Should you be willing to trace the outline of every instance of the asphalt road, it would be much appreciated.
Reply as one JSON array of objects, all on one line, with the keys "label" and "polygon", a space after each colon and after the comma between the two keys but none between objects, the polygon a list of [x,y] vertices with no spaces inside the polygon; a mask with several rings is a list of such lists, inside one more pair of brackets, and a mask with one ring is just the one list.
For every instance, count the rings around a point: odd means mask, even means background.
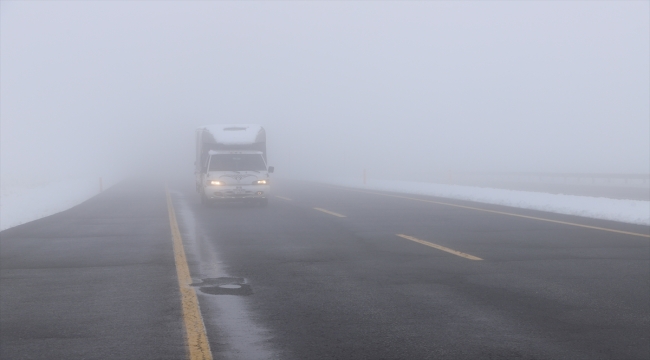
[{"label": "asphalt road", "polygon": [[178,286],[164,194],[161,186],[152,190],[151,185],[144,183],[130,183],[117,186],[67,211],[0,232],[0,359],[183,359],[186,353]]},{"label": "asphalt road", "polygon": [[[417,196],[396,197],[301,182],[276,181],[269,207],[226,205],[203,207],[189,183],[170,182],[170,189],[212,353],[216,359],[646,359],[650,357],[650,238],[449,205],[440,202],[648,235],[648,227],[474,203]],[[3,359],[108,358],[183,358],[185,354],[183,324],[164,190],[147,184],[128,183],[114,188],[72,210],[0,233],[0,354]]]}]

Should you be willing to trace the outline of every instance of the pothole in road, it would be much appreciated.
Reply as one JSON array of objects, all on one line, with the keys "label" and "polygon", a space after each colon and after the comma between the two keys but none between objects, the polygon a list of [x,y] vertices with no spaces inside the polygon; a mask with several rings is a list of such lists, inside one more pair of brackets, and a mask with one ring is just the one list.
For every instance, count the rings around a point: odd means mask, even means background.
[{"label": "pothole in road", "polygon": [[249,284],[241,284],[239,285],[226,285],[210,287],[201,287],[200,291],[207,294],[216,295],[252,295],[252,290]]},{"label": "pothole in road", "polygon": [[252,294],[252,289],[249,284],[245,284],[245,279],[236,277],[222,277],[218,278],[211,278],[201,279],[202,282],[190,284],[190,286],[199,287],[199,290],[204,293],[214,295],[242,295],[244,296]]}]

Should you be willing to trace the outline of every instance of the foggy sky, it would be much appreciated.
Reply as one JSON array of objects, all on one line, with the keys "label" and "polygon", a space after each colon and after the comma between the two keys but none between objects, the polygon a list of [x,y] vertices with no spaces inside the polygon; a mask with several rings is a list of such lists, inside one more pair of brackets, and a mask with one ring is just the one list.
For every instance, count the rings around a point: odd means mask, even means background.
[{"label": "foggy sky", "polygon": [[648,1],[368,2],[233,2],[3,1],[0,6],[0,171],[3,181],[90,175],[129,174],[138,171],[186,172],[191,179],[196,126],[217,123],[259,123],[267,129],[270,162],[282,176],[357,176],[364,167],[376,177],[416,179],[423,174],[444,171],[650,172],[650,10]]}]

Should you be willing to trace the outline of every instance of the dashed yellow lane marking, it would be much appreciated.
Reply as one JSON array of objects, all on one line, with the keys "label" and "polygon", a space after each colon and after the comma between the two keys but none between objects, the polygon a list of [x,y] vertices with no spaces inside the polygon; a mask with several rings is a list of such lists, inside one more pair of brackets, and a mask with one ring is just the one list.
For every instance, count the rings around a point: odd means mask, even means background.
[{"label": "dashed yellow lane marking", "polygon": [[290,199],[290,198],[277,195],[276,196],[277,198],[284,199],[282,200],[292,201],[292,199]]},{"label": "dashed yellow lane marking", "polygon": [[650,234],[645,234],[625,231],[606,228],[587,225],[563,221],[549,219],[512,213],[469,206],[455,204],[411,197],[390,194],[386,194],[372,191],[352,189],[338,186],[333,186],[340,189],[365,193],[410,200],[430,203],[461,208],[492,213],[536,220],[555,223],[580,227],[610,232],[623,234],[642,237],[650,238]]},{"label": "dashed yellow lane marking", "polygon": [[451,249],[443,246],[412,237],[407,235],[401,234],[396,234],[396,235],[405,239],[413,241],[424,245],[444,251],[464,258],[472,260],[484,260],[480,258],[469,254],[468,254]]},{"label": "dashed yellow lane marking", "polygon": [[320,208],[315,207],[314,209],[320,211],[334,216],[343,218],[347,216],[340,214],[330,211]]},{"label": "dashed yellow lane marking", "polygon": [[181,302],[187,343],[189,350],[189,360],[213,360],[204,324],[200,310],[198,300],[194,289],[188,285],[192,283],[189,269],[187,262],[182,240],[169,190],[165,188],[166,194],[173,245],[178,279],[181,296]]}]

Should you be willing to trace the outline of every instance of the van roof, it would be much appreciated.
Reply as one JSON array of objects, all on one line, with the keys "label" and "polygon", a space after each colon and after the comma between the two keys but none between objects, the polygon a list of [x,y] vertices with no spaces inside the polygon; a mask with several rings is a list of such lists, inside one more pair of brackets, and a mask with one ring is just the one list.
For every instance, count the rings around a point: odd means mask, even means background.
[{"label": "van roof", "polygon": [[259,154],[263,154],[264,153],[260,151],[242,150],[210,150],[208,153],[211,155],[224,154]]},{"label": "van roof", "polygon": [[206,129],[212,136],[216,143],[231,145],[249,144],[253,143],[264,142],[266,141],[265,131],[262,126],[255,124],[215,124],[211,125],[206,125],[198,129]]}]

